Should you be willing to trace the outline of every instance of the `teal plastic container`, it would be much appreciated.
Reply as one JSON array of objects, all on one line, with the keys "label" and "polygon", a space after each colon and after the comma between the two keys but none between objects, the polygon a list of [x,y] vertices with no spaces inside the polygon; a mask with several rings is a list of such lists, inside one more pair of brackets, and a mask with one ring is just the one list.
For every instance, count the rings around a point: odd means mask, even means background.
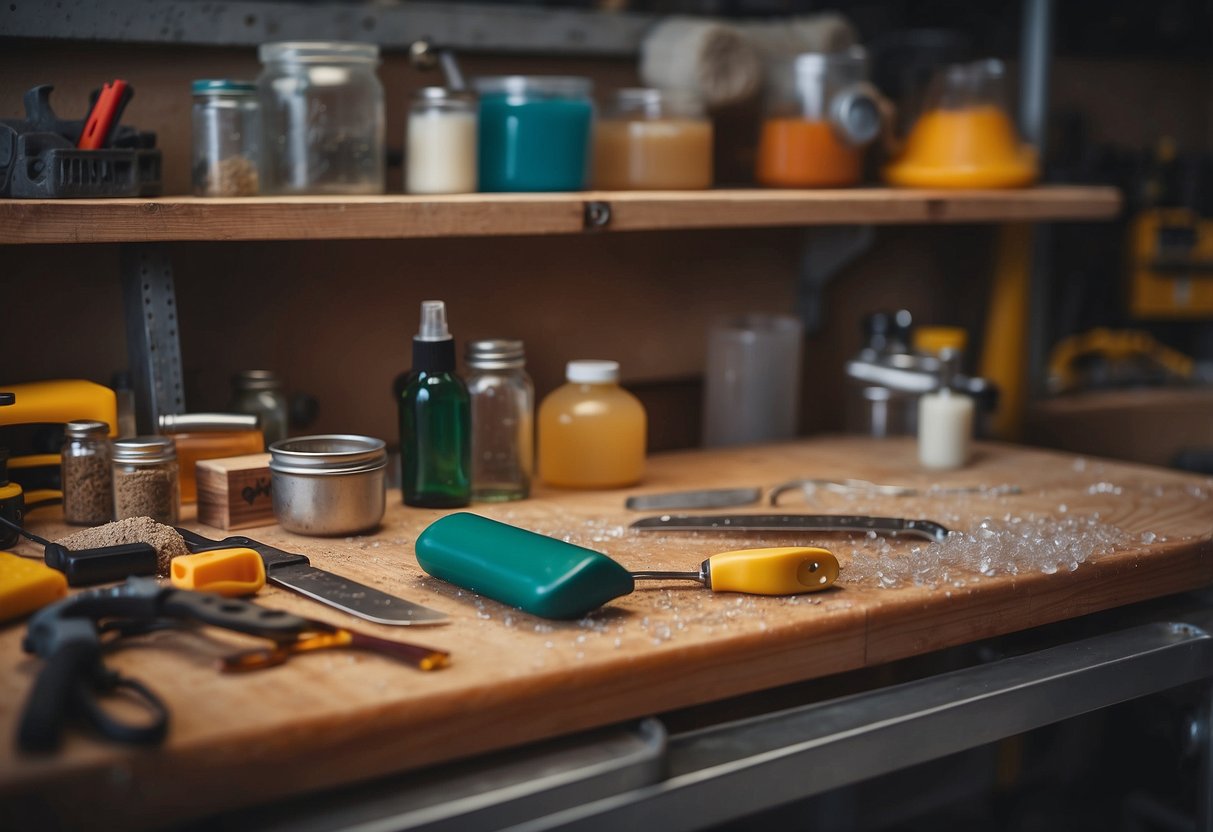
[{"label": "teal plastic container", "polygon": [[428,574],[537,616],[555,619],[578,618],[615,598],[629,594],[634,590],[634,580],[630,572],[607,556],[594,551],[467,512],[459,512],[439,519],[425,529],[415,543],[417,561]]},{"label": "teal plastic container", "polygon": [[475,84],[479,97],[478,173],[480,190],[486,192],[576,191],[584,189],[587,180],[593,115],[592,84],[589,79],[574,77],[503,76],[478,79]]}]

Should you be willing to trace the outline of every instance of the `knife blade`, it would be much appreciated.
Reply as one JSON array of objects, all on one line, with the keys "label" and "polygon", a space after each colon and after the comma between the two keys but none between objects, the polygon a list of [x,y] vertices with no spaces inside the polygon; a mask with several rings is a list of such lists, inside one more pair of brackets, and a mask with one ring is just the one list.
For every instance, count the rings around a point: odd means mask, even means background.
[{"label": "knife blade", "polygon": [[730,514],[711,514],[707,515],[665,515],[643,518],[632,523],[632,528],[642,531],[829,531],[874,532],[893,535],[903,534],[916,536],[933,541],[941,541],[947,538],[949,530],[941,524],[929,520],[849,515],[770,514],[764,515]]},{"label": "knife blade", "polygon": [[247,547],[260,553],[266,568],[266,580],[357,617],[376,623],[399,626],[443,624],[450,620],[446,614],[386,593],[311,565],[307,556],[287,552],[243,536],[231,536],[219,541],[213,540],[186,529],[178,528],[190,551],[195,553],[233,547]]},{"label": "knife blade", "polygon": [[635,510],[707,509],[733,507],[751,504],[761,500],[761,488],[736,488],[734,489],[712,489],[629,496],[625,503],[626,509]]}]

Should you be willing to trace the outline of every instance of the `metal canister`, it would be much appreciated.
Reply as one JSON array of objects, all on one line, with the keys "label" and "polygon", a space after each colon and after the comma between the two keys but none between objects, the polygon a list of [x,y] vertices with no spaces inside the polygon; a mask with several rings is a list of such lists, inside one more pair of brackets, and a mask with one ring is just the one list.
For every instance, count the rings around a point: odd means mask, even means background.
[{"label": "metal canister", "polygon": [[295,438],[277,442],[270,446],[271,491],[275,516],[285,530],[301,534],[320,536],[347,535],[372,530],[381,522],[385,509],[385,471],[387,458],[385,442],[376,438],[357,435],[331,434]]}]

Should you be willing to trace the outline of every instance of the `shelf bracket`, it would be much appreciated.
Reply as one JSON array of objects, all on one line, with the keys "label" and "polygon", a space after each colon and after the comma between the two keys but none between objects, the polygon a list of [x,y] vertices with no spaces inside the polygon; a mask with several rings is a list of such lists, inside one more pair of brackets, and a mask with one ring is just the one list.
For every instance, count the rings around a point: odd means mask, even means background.
[{"label": "shelf bracket", "polygon": [[129,366],[136,403],[136,425],[141,435],[158,433],[159,415],[184,413],[184,397],[178,321],[174,281],[170,258],[163,247],[149,244],[128,244],[122,246],[120,256]]},{"label": "shelf bracket", "polygon": [[797,282],[797,309],[807,335],[820,329],[824,315],[822,296],[825,285],[840,271],[855,260],[872,246],[875,238],[874,228],[870,225],[843,225],[805,228],[803,232]]}]

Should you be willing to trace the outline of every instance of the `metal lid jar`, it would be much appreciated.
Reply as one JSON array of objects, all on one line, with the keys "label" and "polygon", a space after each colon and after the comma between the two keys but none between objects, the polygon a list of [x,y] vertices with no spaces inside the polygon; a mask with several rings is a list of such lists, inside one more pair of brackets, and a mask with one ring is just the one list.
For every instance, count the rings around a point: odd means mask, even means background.
[{"label": "metal lid jar", "polygon": [[167,437],[145,436],[115,440],[112,444],[112,463],[115,519],[122,520],[130,517],[147,516],[161,523],[172,525],[178,522],[180,497],[177,455],[173,441]]},{"label": "metal lid jar", "polygon": [[99,525],[113,519],[113,492],[109,437],[110,428],[106,422],[91,420],[69,421],[65,427],[65,439],[61,451],[61,472],[64,520],[72,525]]},{"label": "metal lid jar", "polygon": [[657,189],[705,189],[711,187],[713,169],[712,124],[705,114],[702,102],[692,92],[644,88],[621,89],[608,101],[595,125],[593,156],[593,183],[596,188],[624,190]]},{"label": "metal lid jar", "polygon": [[796,187],[829,187],[858,184],[862,171],[862,149],[880,135],[881,118],[877,95],[867,81],[867,55],[861,47],[854,47],[843,53],[806,53],[775,62],[770,68],[765,114],[759,145],[756,175],[760,183],[773,186]]},{"label": "metal lid jar", "polygon": [[593,119],[592,82],[588,78],[568,76],[497,76],[475,79],[474,86],[479,95],[478,168],[480,191],[492,192],[575,191],[584,189],[588,170],[591,123]]},{"label": "metal lid jar", "polygon": [[413,96],[406,133],[406,191],[419,194],[468,193],[477,191],[477,101],[474,95],[441,87],[425,87]]},{"label": "metal lid jar", "polygon": [[261,44],[258,56],[265,67],[257,82],[261,104],[264,138],[263,190],[269,194],[377,194],[385,191],[384,91],[375,71],[380,61],[378,45],[361,43],[296,41]]},{"label": "metal lid jar", "polygon": [[374,528],[380,523],[386,506],[385,491],[386,445],[382,440],[361,435],[331,434],[293,438],[270,445],[271,489],[275,516],[284,529],[300,534],[326,536],[354,534]]}]

